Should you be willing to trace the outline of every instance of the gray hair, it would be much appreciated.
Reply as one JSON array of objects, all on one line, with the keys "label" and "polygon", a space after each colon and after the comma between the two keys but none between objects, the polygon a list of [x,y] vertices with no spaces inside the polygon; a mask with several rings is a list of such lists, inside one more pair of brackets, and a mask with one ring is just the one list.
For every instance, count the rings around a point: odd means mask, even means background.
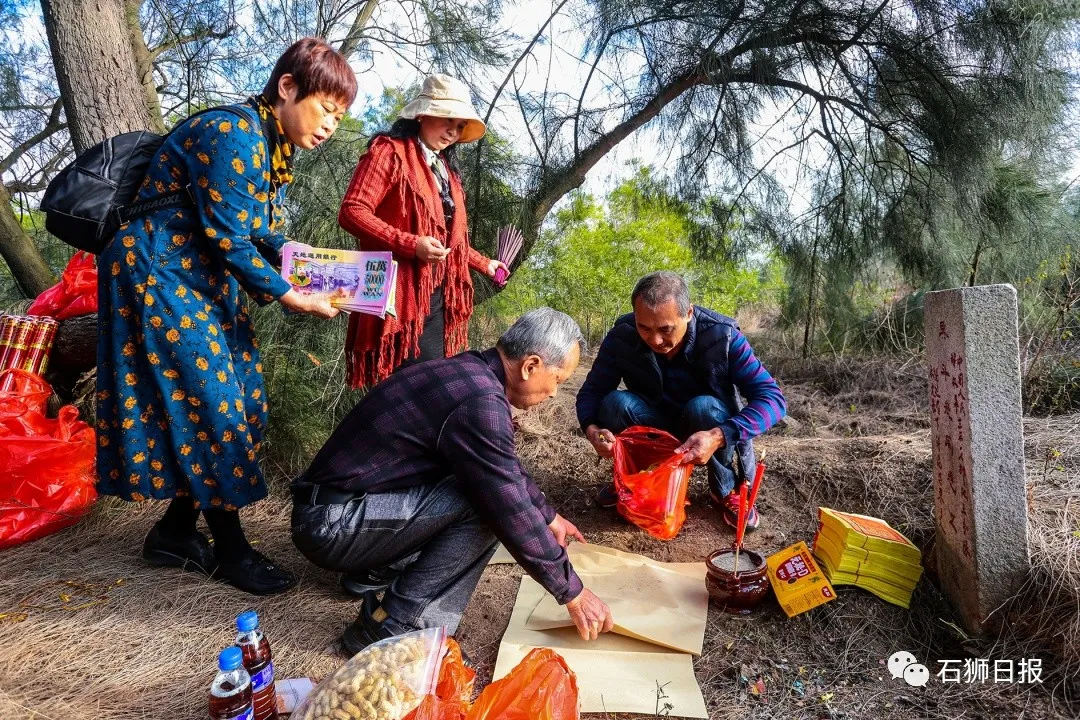
[{"label": "gray hair", "polygon": [[685,314],[690,310],[691,304],[688,286],[682,276],[676,273],[667,271],[657,271],[644,276],[635,285],[631,299],[633,306],[640,299],[649,309],[655,309],[662,305],[668,300],[674,300],[680,314]]},{"label": "gray hair", "polygon": [[585,340],[578,324],[566,314],[548,307],[542,307],[530,311],[520,316],[498,341],[496,346],[511,360],[519,360],[531,355],[538,355],[546,365],[562,368],[575,343],[583,354],[586,346]]}]

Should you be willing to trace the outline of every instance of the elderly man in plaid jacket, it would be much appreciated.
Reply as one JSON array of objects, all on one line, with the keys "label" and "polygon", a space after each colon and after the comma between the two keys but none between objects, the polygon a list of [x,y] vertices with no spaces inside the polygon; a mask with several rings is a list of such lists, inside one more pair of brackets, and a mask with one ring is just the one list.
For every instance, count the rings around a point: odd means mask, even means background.
[{"label": "elderly man in plaid jacket", "polygon": [[[401,370],[374,387],[341,423],[307,469],[293,484],[292,538],[298,549],[319,567],[369,579],[358,619],[343,633],[343,644],[350,655],[378,640],[417,629],[443,625],[453,634],[497,542],[501,541],[521,566],[567,609],[582,638],[593,639],[614,624],[608,607],[581,583],[564,550],[570,539],[584,540],[576,526],[556,512],[518,462],[510,407],[529,408],[555,396],[558,387],[575,371],[584,342],[579,327],[567,315],[544,307],[521,316],[492,349],[421,363]],[[381,603],[375,592],[386,587]]]}]

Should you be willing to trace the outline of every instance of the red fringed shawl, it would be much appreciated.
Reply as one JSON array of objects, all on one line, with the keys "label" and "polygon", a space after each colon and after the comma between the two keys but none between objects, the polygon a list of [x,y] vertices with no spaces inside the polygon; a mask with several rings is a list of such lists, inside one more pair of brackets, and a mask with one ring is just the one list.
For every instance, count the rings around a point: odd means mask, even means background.
[{"label": "red fringed shawl", "polygon": [[[352,388],[371,386],[389,376],[403,361],[418,354],[424,319],[429,314],[431,294],[445,273],[444,292],[445,314],[445,353],[448,357],[466,349],[468,322],[473,310],[473,289],[469,267],[486,273],[489,260],[468,245],[464,192],[459,178],[451,173],[451,194],[456,210],[448,232],[436,179],[426,164],[417,140],[380,137],[373,140],[360,160],[339,210],[339,225],[356,237],[361,251],[392,251],[399,264],[396,291],[396,317],[387,316],[385,320],[366,314],[351,314],[346,342],[347,380]],[[415,250],[419,235],[437,237],[452,250],[443,263],[431,264],[416,259]]]}]

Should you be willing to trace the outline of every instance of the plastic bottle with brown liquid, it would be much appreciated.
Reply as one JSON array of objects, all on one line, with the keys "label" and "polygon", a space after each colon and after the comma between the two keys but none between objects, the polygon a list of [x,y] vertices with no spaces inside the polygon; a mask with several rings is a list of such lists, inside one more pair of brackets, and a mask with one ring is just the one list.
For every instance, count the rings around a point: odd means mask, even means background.
[{"label": "plastic bottle with brown liquid", "polygon": [[222,651],[219,655],[218,663],[219,671],[209,691],[209,720],[253,720],[252,692],[250,676],[243,666],[243,655],[240,648],[233,646]]},{"label": "plastic bottle with brown liquid", "polygon": [[247,611],[238,616],[236,623],[239,633],[235,642],[243,652],[243,664],[251,677],[254,720],[277,720],[276,690],[274,680],[274,669],[269,642],[259,628],[259,620],[255,611]]}]

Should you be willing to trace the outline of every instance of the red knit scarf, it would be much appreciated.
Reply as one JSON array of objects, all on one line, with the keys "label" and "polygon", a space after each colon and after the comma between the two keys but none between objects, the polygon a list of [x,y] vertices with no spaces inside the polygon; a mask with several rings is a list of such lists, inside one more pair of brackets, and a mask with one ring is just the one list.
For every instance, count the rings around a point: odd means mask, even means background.
[{"label": "red knit scarf", "polygon": [[[444,282],[445,356],[452,356],[466,348],[468,324],[473,308],[473,287],[468,265],[467,223],[464,194],[459,177],[450,173],[451,196],[456,209],[448,232],[436,181],[416,141],[379,137],[373,143],[391,142],[394,146],[389,175],[392,185],[390,195],[397,194],[397,217],[386,217],[382,211],[378,216],[392,226],[420,236],[429,235],[441,239],[451,250],[446,259],[438,264],[396,257],[399,263],[395,303],[398,316],[383,319],[354,312],[350,317],[346,346],[347,380],[352,388],[369,387],[386,378],[407,359],[417,355],[425,318],[429,313],[431,296],[440,276],[446,273]],[[393,206],[384,200],[379,210]]]}]

